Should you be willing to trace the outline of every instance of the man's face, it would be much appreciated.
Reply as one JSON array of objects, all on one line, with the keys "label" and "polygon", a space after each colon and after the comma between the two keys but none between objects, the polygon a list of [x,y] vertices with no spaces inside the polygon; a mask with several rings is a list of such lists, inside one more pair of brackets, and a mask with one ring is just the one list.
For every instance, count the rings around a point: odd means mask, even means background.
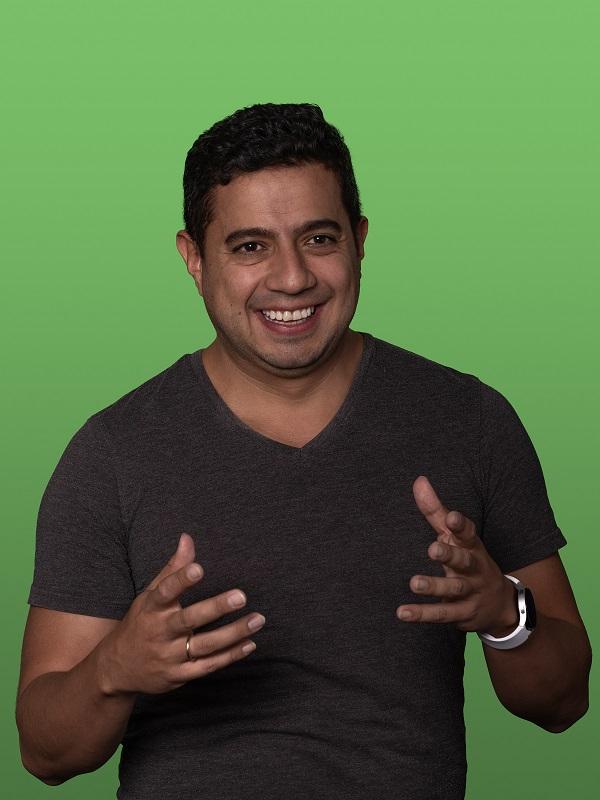
[{"label": "man's face", "polygon": [[218,343],[236,363],[278,375],[296,376],[307,373],[325,361],[341,341],[354,314],[359,295],[360,267],[368,222],[362,217],[357,230],[358,252],[335,174],[319,163],[299,166],[269,168],[237,176],[228,185],[215,188],[213,218],[206,231],[204,260],[179,237],[178,245],[205,303],[208,314],[217,332]]}]

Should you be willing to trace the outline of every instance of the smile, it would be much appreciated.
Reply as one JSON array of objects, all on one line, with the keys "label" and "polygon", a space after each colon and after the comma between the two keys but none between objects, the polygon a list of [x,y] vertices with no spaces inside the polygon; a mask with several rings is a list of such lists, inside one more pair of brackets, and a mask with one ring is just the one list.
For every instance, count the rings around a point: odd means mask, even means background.
[{"label": "smile", "polygon": [[287,323],[300,321],[308,318],[316,311],[314,306],[306,307],[306,308],[291,310],[262,310],[262,314],[269,320]]}]

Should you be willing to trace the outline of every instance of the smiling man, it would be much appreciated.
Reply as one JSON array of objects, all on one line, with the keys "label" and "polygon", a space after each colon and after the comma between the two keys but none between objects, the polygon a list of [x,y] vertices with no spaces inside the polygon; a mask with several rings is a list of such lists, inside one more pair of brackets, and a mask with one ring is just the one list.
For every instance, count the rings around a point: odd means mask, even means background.
[{"label": "smiling man", "polygon": [[[316,436],[335,415],[347,393],[363,351],[363,337],[348,328],[358,302],[363,243],[367,233],[367,219],[360,216],[354,228],[343,205],[337,174],[320,162],[294,166],[270,166],[238,177],[213,189],[214,219],[207,228],[201,256],[193,234],[181,230],[176,243],[195,281],[218,336],[203,352],[203,365],[217,391],[234,414],[256,430],[276,440],[300,447]],[[186,226],[194,232],[193,215]]]},{"label": "smiling man", "polygon": [[463,678],[466,633],[479,636],[493,688],[507,710],[551,732],[561,732],[587,711],[591,648],[558,552],[567,541],[556,524],[535,450],[514,409],[503,395],[476,378],[349,327],[358,301],[366,231],[348,147],[315,105],[266,103],[239,110],[201,135],[188,153],[184,176],[184,226],[176,242],[215,329],[216,338],[89,418],[71,439],[50,480],[39,509],[35,566],[17,702],[17,718],[24,767],[50,785],[100,767],[122,743],[117,797],[126,800],[344,799],[462,800],[466,778]]}]

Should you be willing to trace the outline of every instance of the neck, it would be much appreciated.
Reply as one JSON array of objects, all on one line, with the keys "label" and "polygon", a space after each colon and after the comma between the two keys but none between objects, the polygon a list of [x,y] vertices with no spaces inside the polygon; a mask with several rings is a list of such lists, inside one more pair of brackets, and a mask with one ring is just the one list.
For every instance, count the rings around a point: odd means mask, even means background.
[{"label": "neck", "polygon": [[348,391],[363,350],[363,337],[358,333],[348,329],[333,352],[325,362],[306,373],[286,376],[268,372],[237,357],[226,348],[218,338],[202,352],[203,365],[211,381],[226,402],[234,396],[251,405],[261,404],[293,406],[305,404],[310,399],[315,400],[321,395]]}]

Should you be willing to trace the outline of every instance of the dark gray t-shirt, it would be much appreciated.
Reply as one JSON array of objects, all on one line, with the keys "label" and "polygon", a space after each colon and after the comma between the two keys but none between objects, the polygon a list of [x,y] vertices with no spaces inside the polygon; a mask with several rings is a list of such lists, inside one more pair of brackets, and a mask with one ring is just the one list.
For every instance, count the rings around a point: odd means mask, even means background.
[{"label": "dark gray t-shirt", "polygon": [[400,622],[394,612],[401,603],[434,601],[411,594],[408,583],[414,573],[443,574],[443,568],[428,558],[427,547],[437,536],[415,505],[411,486],[417,475],[426,474],[444,504],[472,518],[489,552],[505,573],[551,555],[567,542],[555,522],[536,452],[514,409],[500,393],[475,378],[363,333],[365,349],[347,397],[331,423],[302,449],[276,442],[246,427],[225,405],[203,370],[200,350],[188,355],[90,418],[72,437],[43,494],[38,518],[35,573],[28,603],[68,612],[119,619],[172,555],[181,532],[191,533],[205,577],[182,597],[183,606],[239,586],[248,594],[247,607],[204,628],[209,631],[254,610],[266,615],[266,626],[254,637],[258,650],[243,660],[163,695],[139,695],[123,741],[117,797],[126,800],[306,800],[389,800],[463,800],[466,770],[463,701],[464,634],[450,624]]}]

